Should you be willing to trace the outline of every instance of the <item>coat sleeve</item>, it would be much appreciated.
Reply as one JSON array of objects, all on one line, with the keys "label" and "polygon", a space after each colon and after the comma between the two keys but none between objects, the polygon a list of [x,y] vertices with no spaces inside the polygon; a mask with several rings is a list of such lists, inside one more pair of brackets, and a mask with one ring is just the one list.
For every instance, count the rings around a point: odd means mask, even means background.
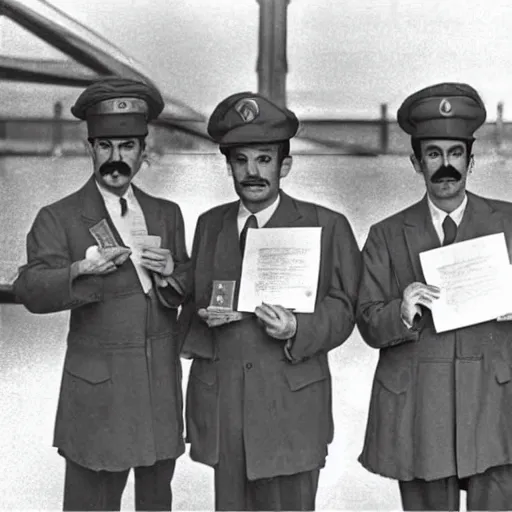
[{"label": "coat sleeve", "polygon": [[410,329],[405,326],[401,319],[400,312],[402,297],[394,272],[388,249],[388,244],[382,231],[379,227],[373,226],[370,230],[366,243],[363,249],[363,265],[357,310],[357,322],[358,328],[365,342],[373,348],[384,348],[411,341],[417,341],[419,334],[418,322]]},{"label": "coat sleeve", "polygon": [[175,222],[173,228],[173,232],[169,238],[173,240],[174,247],[173,256],[175,267],[172,275],[166,279],[170,286],[160,287],[156,288],[158,297],[164,305],[170,308],[178,308],[183,302],[188,292],[188,280],[190,264],[190,259],[186,247],[184,222],[181,210],[178,205],[175,205],[175,210],[174,214]]},{"label": "coat sleeve", "polygon": [[351,227],[347,219],[341,215],[337,215],[331,235],[332,239],[330,246],[332,253],[328,255],[322,255],[330,273],[330,284],[326,294],[317,305],[313,314],[296,314],[297,320],[297,331],[290,350],[287,350],[293,361],[299,362],[312,356],[319,352],[327,352],[345,342],[352,332],[355,324],[355,309],[361,266],[361,255]]},{"label": "coat sleeve", "polygon": [[103,295],[103,282],[101,276],[85,275],[76,277],[74,274],[66,232],[56,212],[48,207],[40,210],[27,236],[27,264],[21,267],[17,278],[14,284],[14,292],[18,301],[25,305],[28,310],[34,313],[51,313],[75,308],[89,303],[102,301]]}]

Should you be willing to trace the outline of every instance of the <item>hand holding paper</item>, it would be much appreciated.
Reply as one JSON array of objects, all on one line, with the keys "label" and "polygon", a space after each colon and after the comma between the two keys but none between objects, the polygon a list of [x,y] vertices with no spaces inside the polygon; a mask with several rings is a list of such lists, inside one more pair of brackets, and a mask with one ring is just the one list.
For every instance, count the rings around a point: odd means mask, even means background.
[{"label": "hand holding paper", "polygon": [[115,271],[117,267],[124,263],[131,253],[130,249],[123,247],[108,247],[104,248],[96,246],[91,246],[86,250],[85,258],[78,263],[78,274],[81,275],[89,274],[94,275],[100,275],[109,273]]},{"label": "hand holding paper", "polygon": [[432,311],[434,323],[437,333],[492,320],[511,311],[511,300],[510,296],[511,282],[510,261],[506,244],[504,233],[498,233],[468,240],[421,253],[420,260],[426,281],[430,284],[438,286],[441,290],[440,298],[432,303]]},{"label": "hand holding paper", "polygon": [[401,306],[401,316],[408,326],[413,326],[414,316],[419,315],[421,318],[422,312],[420,306],[423,306],[431,309],[433,301],[439,298],[440,294],[440,289],[437,287],[418,282],[414,282],[406,287],[403,294],[403,298]]}]

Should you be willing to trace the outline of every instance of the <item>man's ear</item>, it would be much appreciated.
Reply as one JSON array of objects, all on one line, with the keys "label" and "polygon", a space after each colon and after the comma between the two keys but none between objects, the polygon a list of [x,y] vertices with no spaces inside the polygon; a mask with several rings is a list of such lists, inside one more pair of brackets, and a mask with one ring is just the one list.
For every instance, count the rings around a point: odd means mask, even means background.
[{"label": "man's ear", "polygon": [[286,156],[282,161],[280,169],[280,178],[283,178],[287,176],[291,170],[293,161],[292,156]]},{"label": "man's ear", "polygon": [[93,142],[89,140],[87,140],[83,142],[87,153],[93,160],[94,162],[95,158],[95,154],[93,148]]},{"label": "man's ear", "polygon": [[468,167],[468,173],[472,173],[474,169],[475,163],[474,157],[473,153],[470,157]]},{"label": "man's ear", "polygon": [[422,174],[422,170],[420,162],[414,153],[410,155],[410,160],[412,164],[414,169],[417,173]]}]

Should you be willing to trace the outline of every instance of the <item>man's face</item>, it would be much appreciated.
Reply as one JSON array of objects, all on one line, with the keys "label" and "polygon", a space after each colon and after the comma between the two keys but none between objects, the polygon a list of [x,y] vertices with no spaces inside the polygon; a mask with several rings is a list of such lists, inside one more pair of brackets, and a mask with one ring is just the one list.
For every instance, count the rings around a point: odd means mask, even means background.
[{"label": "man's face", "polygon": [[260,211],[271,205],[276,199],[279,193],[280,185],[280,179],[286,176],[291,169],[292,159],[289,155],[279,163],[278,154],[279,144],[264,144],[236,147],[230,149],[228,159],[228,168],[232,174],[236,192],[246,207],[253,213]]},{"label": "man's face", "polygon": [[418,161],[414,155],[412,158],[413,164],[417,172],[422,173],[425,181],[428,194],[433,201],[438,200],[448,200],[463,196],[466,188],[466,179],[471,162],[468,163],[468,158],[466,142],[464,141],[440,139],[433,140],[421,140],[421,160]]},{"label": "man's face", "polygon": [[95,138],[92,143],[92,155],[94,167],[94,174],[96,179],[100,185],[114,193],[121,195],[126,191],[131,181],[140,168],[143,158],[143,148],[141,142],[138,138]]}]

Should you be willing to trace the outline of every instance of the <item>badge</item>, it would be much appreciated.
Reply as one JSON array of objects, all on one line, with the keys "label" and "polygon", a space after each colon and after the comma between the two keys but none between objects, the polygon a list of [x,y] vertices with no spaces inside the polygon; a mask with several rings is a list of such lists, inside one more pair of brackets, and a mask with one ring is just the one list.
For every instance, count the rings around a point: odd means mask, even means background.
[{"label": "badge", "polygon": [[443,99],[442,99],[439,106],[439,110],[440,114],[446,117],[449,117],[453,115],[453,108],[450,102],[445,98]]},{"label": "badge", "polygon": [[238,113],[244,122],[245,123],[249,123],[253,121],[259,114],[259,107],[256,101],[257,100],[244,98],[237,103],[234,108]]},{"label": "badge", "polygon": [[208,310],[212,309],[226,311],[232,311],[234,307],[234,297],[236,281],[217,281],[213,281],[211,298]]}]

